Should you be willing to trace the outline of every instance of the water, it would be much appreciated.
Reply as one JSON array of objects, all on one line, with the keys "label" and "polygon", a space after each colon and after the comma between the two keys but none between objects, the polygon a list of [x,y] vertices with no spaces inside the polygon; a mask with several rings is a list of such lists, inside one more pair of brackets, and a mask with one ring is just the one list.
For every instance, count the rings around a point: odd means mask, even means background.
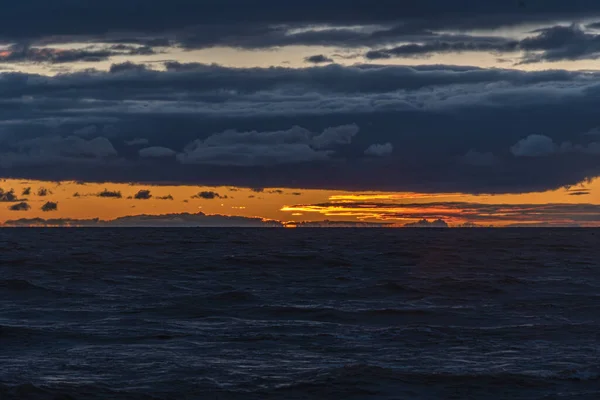
[{"label": "water", "polygon": [[421,230],[145,229],[0,229],[0,399],[279,399],[600,399],[600,230]]}]

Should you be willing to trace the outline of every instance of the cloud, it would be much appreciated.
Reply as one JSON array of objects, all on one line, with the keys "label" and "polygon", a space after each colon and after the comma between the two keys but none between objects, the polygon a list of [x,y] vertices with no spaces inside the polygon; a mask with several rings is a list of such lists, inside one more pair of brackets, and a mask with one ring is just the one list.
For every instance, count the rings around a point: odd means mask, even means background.
[{"label": "cloud", "polygon": [[[0,80],[0,99],[7,107],[0,111],[0,176],[8,178],[100,182],[138,182],[142,184],[188,184],[206,186],[279,187],[317,189],[490,193],[516,193],[554,189],[600,176],[600,161],[595,136],[581,135],[598,125],[597,110],[600,105],[599,73],[555,70],[532,72],[507,69],[486,69],[464,66],[433,65],[416,67],[367,65],[296,68],[231,68],[193,64],[169,65],[166,70],[134,70],[121,74],[92,71],[45,76],[19,73],[3,74]],[[559,149],[547,157],[515,157],[509,149],[533,133],[549,137]],[[177,151],[177,157],[147,158],[125,144],[142,135],[149,144]],[[393,144],[393,152],[381,163],[364,156],[365,149],[373,144]],[[100,139],[76,136],[73,132],[96,125]],[[482,158],[468,152],[476,149]],[[389,174],[390,169],[404,173]]]},{"label": "cloud", "polygon": [[4,189],[0,188],[0,202],[15,202],[19,200],[15,194],[13,189],[6,191]]},{"label": "cloud", "polygon": [[298,126],[293,127],[285,131],[260,132],[256,131],[239,132],[234,130],[225,131],[221,133],[212,135],[204,140],[197,140],[189,144],[177,158],[182,164],[202,164],[230,166],[267,166],[281,164],[292,164],[327,160],[333,152],[322,149],[325,149],[350,143],[353,136],[357,134],[359,127],[353,124],[325,129],[321,134],[315,135],[306,129]]},{"label": "cloud", "polygon": [[383,157],[391,155],[393,151],[393,145],[390,143],[386,143],[384,144],[374,144],[368,147],[365,151],[365,155],[377,157]]},{"label": "cloud", "polygon": [[588,145],[575,144],[575,145],[570,142],[564,142],[558,145],[549,137],[542,135],[531,135],[511,147],[511,152],[514,156],[521,157],[537,157],[548,156],[557,153],[573,153],[600,154],[600,143],[594,142],[586,144]]},{"label": "cloud", "polygon": [[138,47],[128,46],[111,46],[110,48],[98,49],[87,48],[79,49],[71,49],[47,47],[33,47],[28,44],[13,44],[6,50],[0,52],[0,63],[45,63],[58,64],[80,62],[98,62],[107,60],[115,56],[124,56],[147,55],[154,54],[154,50],[147,46]]},{"label": "cloud", "polygon": [[338,145],[346,145],[351,143],[352,139],[360,130],[356,124],[349,124],[325,129],[321,134],[312,138],[312,145],[318,149],[325,149],[337,146]]},{"label": "cloud", "polygon": [[140,150],[139,153],[140,157],[145,158],[157,158],[172,157],[176,155],[175,151],[165,147],[149,147]]},{"label": "cloud", "polygon": [[305,58],[305,62],[311,63],[313,64],[330,63],[334,60],[324,55],[320,54],[319,55],[315,55],[311,56]]},{"label": "cloud", "polygon": [[37,195],[40,197],[44,197],[50,194],[53,194],[49,190],[43,187],[39,187],[41,188],[38,188]]},{"label": "cloud", "polygon": [[526,138],[521,140],[511,148],[511,153],[518,157],[534,157],[547,156],[553,154],[557,151],[557,147],[553,140],[547,136],[534,134],[529,136]]},{"label": "cloud", "polygon": [[144,64],[137,64],[129,61],[122,63],[112,64],[109,69],[110,73],[118,73],[139,72],[143,72],[148,70],[148,67]]},{"label": "cloud", "polygon": [[174,200],[173,196],[169,194],[170,195],[163,196],[159,196],[155,198],[158,200],[172,200],[170,201]]},{"label": "cloud", "polygon": [[390,48],[380,49],[368,51],[365,55],[366,58],[371,60],[384,59],[395,57],[402,57],[406,58],[415,57],[426,57],[434,54],[449,53],[480,52],[502,53],[507,52],[513,52],[518,50],[518,42],[513,40],[495,37],[482,37],[474,36],[456,35],[456,37],[449,36],[445,36],[445,40],[436,36],[429,38],[424,44],[412,43]]},{"label": "cloud", "polygon": [[421,226],[420,220],[442,220],[452,226],[462,225],[466,223],[500,226],[507,226],[513,224],[547,224],[557,226],[596,226],[600,221],[600,205],[594,204],[562,204],[558,203],[540,204],[489,204],[473,202],[429,202],[407,203],[402,199],[393,199],[385,201],[332,201],[324,203],[299,205],[284,207],[283,211],[295,213],[300,212],[304,214],[318,213],[330,217],[351,217],[391,222],[402,224],[415,222]]},{"label": "cloud", "polygon": [[580,196],[589,195],[591,194],[590,191],[586,190],[578,190],[576,191],[572,191],[568,193],[571,196]]},{"label": "cloud", "polygon": [[193,198],[210,200],[215,199],[227,199],[227,196],[223,196],[216,192],[212,191],[203,191],[191,197]]},{"label": "cloud", "polygon": [[152,196],[150,190],[140,190],[134,195],[134,199],[139,200],[147,200],[151,198],[152,198]]},{"label": "cloud", "polygon": [[110,198],[118,198],[118,199],[122,198],[122,195],[120,191],[110,191],[106,189],[104,189],[104,190],[96,194],[97,197]]},{"label": "cloud", "polygon": [[600,30],[600,22],[595,22],[586,25],[586,29],[589,29]]},{"label": "cloud", "polygon": [[547,28],[540,29],[536,31],[537,35],[523,39],[518,46],[528,52],[523,59],[523,63],[528,63],[544,61],[578,60],[587,59],[596,59],[600,57],[600,34],[585,32],[582,27],[576,24],[568,26],[563,26],[559,25]]},{"label": "cloud", "polygon": [[[168,2],[140,2],[136,0],[105,0],[97,4],[87,4],[85,8],[69,0],[56,0],[50,3],[39,0],[23,0],[6,9],[3,14],[4,23],[0,30],[0,39],[12,42],[60,42],[134,44],[157,46],[174,45],[205,48],[220,46],[255,48],[300,44],[318,45],[329,44],[351,46],[353,42],[363,43],[368,39],[369,27],[394,27],[401,33],[408,34],[425,30],[482,30],[543,22],[591,19],[599,15],[600,7],[594,0],[573,0],[567,3],[557,0],[528,0],[525,8],[515,2],[502,0],[489,0],[484,3],[474,0],[457,1],[429,0],[408,3],[389,0],[381,0],[375,8],[370,0],[353,0],[351,8],[344,0],[292,0],[284,2],[276,0],[257,0],[251,4],[242,4],[237,0],[198,2],[175,0]],[[31,21],[25,28],[21,21]],[[132,19],[124,16],[144,16]]]},{"label": "cloud", "polygon": [[44,212],[58,211],[58,204],[55,202],[49,202],[51,201],[47,202],[41,207],[41,210]]},{"label": "cloud", "polygon": [[28,203],[24,202],[19,202],[9,207],[9,210],[14,211],[27,211],[31,209],[30,205]]},{"label": "cloud", "polygon": [[103,137],[99,137],[89,140],[74,136],[65,137],[50,135],[52,136],[43,136],[19,141],[12,145],[13,150],[0,155],[0,166],[9,167],[16,167],[58,165],[65,163],[71,163],[84,162],[92,160],[98,160],[106,158],[114,157],[118,154],[109,140]]},{"label": "cloud", "polygon": [[31,195],[31,187],[27,187],[22,190],[22,196],[27,196]]},{"label": "cloud", "polygon": [[489,37],[473,35],[445,35],[435,34],[428,36],[412,38],[413,43],[403,44],[399,46],[370,50],[364,55],[369,60],[386,59],[394,57],[406,58],[429,57],[435,54],[473,52],[485,52],[494,54],[513,53],[524,53],[521,57],[521,64],[540,62],[545,61],[550,62],[570,60],[596,59],[600,57],[600,34],[592,32],[586,32],[579,24],[573,24],[569,26],[558,25],[537,29],[531,35],[520,40],[493,36]]}]

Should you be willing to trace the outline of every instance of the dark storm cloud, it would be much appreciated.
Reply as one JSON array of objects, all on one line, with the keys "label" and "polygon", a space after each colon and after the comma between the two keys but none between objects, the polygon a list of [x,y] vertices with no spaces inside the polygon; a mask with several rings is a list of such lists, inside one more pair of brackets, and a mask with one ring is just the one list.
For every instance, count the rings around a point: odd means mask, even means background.
[{"label": "dark storm cloud", "polygon": [[591,194],[590,191],[586,190],[579,190],[577,191],[572,191],[568,193],[571,196],[580,196],[589,195]]},{"label": "dark storm cloud", "polygon": [[251,2],[241,2],[237,0],[206,0],[194,2],[187,0],[153,1],[131,0],[108,0],[86,3],[85,7],[70,0],[23,0],[12,3],[3,9],[3,23],[0,27],[0,36],[10,40],[49,38],[57,39],[74,36],[104,37],[111,32],[126,32],[120,36],[129,36],[131,43],[148,43],[154,40],[160,43],[169,43],[164,32],[181,32],[195,26],[212,26],[214,41],[221,42],[226,35],[241,36],[250,32],[261,32],[278,25],[305,25],[326,24],[341,25],[374,24],[402,24],[405,30],[428,29],[458,29],[491,28],[528,22],[545,21],[560,21],[599,16],[600,6],[596,0],[528,0],[525,6],[518,1],[496,0],[463,0],[459,1],[439,0],[421,0],[417,2],[399,2],[395,0],[380,0],[375,6],[371,0],[354,0],[350,6],[346,0],[292,0],[288,1],[272,0],[259,0]]},{"label": "dark storm cloud", "polygon": [[41,207],[41,210],[44,212],[58,211],[58,204],[55,202],[49,202],[51,201],[47,202]]},{"label": "dark storm cloud", "polygon": [[[53,77],[15,73],[2,74],[0,86],[0,176],[13,178],[107,182],[127,182],[221,186],[314,188],[357,190],[462,191],[473,193],[523,192],[556,188],[600,176],[598,136],[590,134],[599,125],[600,89],[598,73],[557,71],[533,72],[438,65],[414,67],[369,65],[346,67],[338,65],[306,68],[240,68],[170,63],[166,71],[131,69],[116,73],[92,71],[59,75]],[[534,135],[545,136],[551,143],[548,151],[539,152]]]},{"label": "dark storm cloud", "polygon": [[9,210],[14,211],[27,211],[31,209],[31,207],[28,203],[24,202],[19,202],[9,207]]},{"label": "dark storm cloud", "polygon": [[214,199],[227,199],[227,196],[223,196],[216,192],[212,191],[203,191],[191,197],[197,199],[213,200]]},{"label": "dark storm cloud", "polygon": [[121,45],[117,45],[104,49],[87,48],[81,49],[65,49],[46,47],[32,47],[28,44],[15,44],[0,53],[0,63],[43,63],[60,64],[78,62],[95,62],[104,61],[116,56],[124,56],[147,55],[156,54],[152,48],[145,46],[138,47]]},{"label": "dark storm cloud", "polygon": [[591,29],[600,30],[600,22],[595,22],[593,23],[587,24],[586,27],[587,29]]},{"label": "dark storm cloud", "polygon": [[[474,67],[432,66],[409,67],[405,66],[362,66],[346,67],[335,65],[302,69],[284,68],[229,68],[213,65],[168,63],[166,72],[144,70],[124,73],[85,72],[59,75],[54,77],[16,73],[5,73],[0,81],[0,99],[14,107],[33,108],[37,106],[44,107],[45,113],[37,117],[47,117],[42,122],[46,125],[53,124],[51,110],[60,111],[67,107],[75,107],[72,113],[55,115],[56,123],[72,121],[107,120],[116,113],[91,114],[76,113],[77,109],[90,109],[107,108],[115,105],[114,101],[130,100],[129,106],[120,112],[142,113],[156,101],[178,101],[179,113],[192,101],[223,102],[237,97],[241,100],[246,95],[261,93],[262,97],[255,96],[252,100],[275,100],[274,95],[286,96],[286,88],[296,88],[302,91],[353,93],[384,93],[399,90],[413,90],[421,88],[447,85],[504,82],[520,85],[559,81],[582,81],[589,77],[598,76],[558,70],[554,71],[526,72],[516,70],[482,69]],[[143,145],[148,143],[148,139],[135,137],[128,140],[128,145]],[[94,105],[81,99],[95,99]],[[164,112],[177,112],[177,109],[167,108]],[[10,119],[17,123],[19,115],[17,114]]]},{"label": "dark storm cloud", "polygon": [[70,136],[64,137],[56,135],[47,135],[20,140],[17,140],[9,146],[8,150],[0,154],[0,166],[8,168],[32,166],[61,165],[82,162],[93,163],[100,160],[116,156],[117,154],[114,148],[109,140],[103,137],[98,137],[88,140],[74,136]]},{"label": "dark storm cloud", "polygon": [[315,64],[326,63],[330,63],[334,60],[324,55],[320,54],[321,55],[315,55],[304,58],[306,62]]},{"label": "dark storm cloud", "polygon": [[140,190],[134,195],[134,199],[139,200],[147,200],[152,198],[152,195],[150,190]]},{"label": "dark storm cloud", "polygon": [[540,53],[527,54],[522,62],[526,63],[542,61],[578,60],[587,59],[596,59],[600,57],[600,34],[585,32],[579,25],[572,25],[570,26],[555,26],[538,30],[538,35],[524,39],[520,43],[519,47],[524,50],[530,52],[534,52],[538,51]]},{"label": "dark storm cloud", "polygon": [[0,188],[0,202],[15,202],[19,200],[13,189],[6,191],[4,189]]},{"label": "dark storm cloud", "polygon": [[[487,38],[469,35],[454,35],[455,40],[434,36],[417,39],[417,43],[404,44],[396,47],[372,50],[366,53],[365,57],[372,60],[386,59],[394,57],[403,58],[428,57],[436,54],[449,53],[476,52],[501,53],[513,53],[519,51],[525,53],[521,59],[520,63],[531,63],[545,61],[554,61],[595,59],[600,57],[600,34],[585,31],[582,27],[576,24],[568,26],[559,25],[535,30],[531,35],[521,40],[496,37]],[[446,37],[453,37],[451,34]]]},{"label": "dark storm cloud", "polygon": [[122,198],[122,195],[120,191],[110,191],[106,189],[96,194],[97,197],[110,198],[115,198],[119,199]]},{"label": "dark storm cloud", "polygon": [[372,60],[396,57],[406,57],[404,58],[430,56],[434,54],[447,53],[478,52],[490,52],[495,53],[512,52],[518,49],[518,42],[502,38],[479,38],[475,36],[470,37],[461,35],[461,39],[454,41],[444,41],[434,37],[429,41],[423,44],[414,43],[403,45],[389,49],[385,49],[373,50],[366,53],[365,57]]}]

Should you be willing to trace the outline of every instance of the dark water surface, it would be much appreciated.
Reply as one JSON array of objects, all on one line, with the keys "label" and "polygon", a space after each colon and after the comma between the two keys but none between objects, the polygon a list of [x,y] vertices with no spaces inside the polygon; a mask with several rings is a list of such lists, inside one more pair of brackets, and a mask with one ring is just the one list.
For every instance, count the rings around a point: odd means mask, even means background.
[{"label": "dark water surface", "polygon": [[513,399],[600,399],[600,230],[438,230],[128,229],[0,229],[0,399]]}]

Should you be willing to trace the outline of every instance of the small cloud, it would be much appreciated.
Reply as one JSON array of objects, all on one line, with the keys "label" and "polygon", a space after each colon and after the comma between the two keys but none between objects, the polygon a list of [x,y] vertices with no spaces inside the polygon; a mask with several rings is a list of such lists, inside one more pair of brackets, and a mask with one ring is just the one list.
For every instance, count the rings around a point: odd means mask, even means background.
[{"label": "small cloud", "polygon": [[9,210],[14,211],[27,211],[31,208],[29,204],[25,202],[19,202],[21,203],[17,203],[9,207]]},{"label": "small cloud", "polygon": [[14,202],[19,200],[15,194],[13,188],[8,191],[4,191],[4,190],[0,188],[0,202]]},{"label": "small cloud", "polygon": [[120,191],[110,191],[106,189],[96,194],[97,197],[110,198],[122,198],[122,195]]},{"label": "small cloud", "polygon": [[[123,63],[115,63],[110,66],[110,73],[120,73],[132,71],[137,72],[141,72],[149,70],[145,64],[138,64],[128,61]],[[153,54],[152,49],[147,47],[143,47],[135,49],[129,49],[130,53],[128,54],[146,54]]]},{"label": "small cloud", "polygon": [[252,191],[256,193],[260,193],[264,192],[265,189],[263,188],[251,188],[251,192]]},{"label": "small cloud", "polygon": [[73,197],[77,198],[82,196],[80,194],[79,192],[75,192],[73,195]]},{"label": "small cloud", "polygon": [[370,146],[365,150],[364,154],[368,156],[379,157],[383,157],[391,155],[393,151],[393,145],[390,143],[387,143],[383,144],[374,144]]},{"label": "small cloud", "polygon": [[146,145],[149,143],[148,139],[142,138],[137,138],[127,141],[124,142],[124,143],[129,146],[139,146]]},{"label": "small cloud", "polygon": [[318,54],[320,55],[316,55],[310,56],[305,58],[304,61],[308,63],[318,64],[325,63],[330,63],[334,60],[322,54]]},{"label": "small cloud", "polygon": [[31,187],[27,187],[23,189],[22,194],[24,196],[29,196],[31,193]]},{"label": "small cloud", "polygon": [[38,189],[37,194],[38,196],[43,197],[47,196],[48,194],[52,194],[52,192],[47,189],[43,187],[42,187]]},{"label": "small cloud", "polygon": [[549,137],[544,135],[533,134],[521,140],[510,148],[512,154],[517,157],[539,157],[552,155],[557,151],[557,147],[553,140]]},{"label": "small cloud", "polygon": [[303,194],[300,192],[292,192],[291,195],[296,196],[300,196]]},{"label": "small cloud", "polygon": [[327,128],[320,135],[312,137],[311,141],[314,147],[318,149],[324,149],[339,145],[347,145],[351,143],[353,138],[361,129],[355,124],[349,124],[340,126]]},{"label": "small cloud", "polygon": [[591,194],[589,190],[578,190],[574,191],[571,191],[567,194],[570,196],[580,196],[589,195]]},{"label": "small cloud", "polygon": [[134,195],[134,199],[139,200],[147,200],[153,197],[151,193],[150,190],[140,190]]},{"label": "small cloud", "polygon": [[222,196],[218,193],[213,191],[203,191],[191,197],[193,198],[204,199],[208,200],[217,199],[227,199],[227,196]]},{"label": "small cloud", "polygon": [[55,202],[50,202],[50,201],[46,203],[41,207],[41,209],[44,213],[45,212],[57,211],[58,207],[58,204]]},{"label": "small cloud", "polygon": [[158,200],[172,200],[170,201],[174,200],[173,196],[169,194],[169,195],[165,196],[161,196],[155,198]]}]

